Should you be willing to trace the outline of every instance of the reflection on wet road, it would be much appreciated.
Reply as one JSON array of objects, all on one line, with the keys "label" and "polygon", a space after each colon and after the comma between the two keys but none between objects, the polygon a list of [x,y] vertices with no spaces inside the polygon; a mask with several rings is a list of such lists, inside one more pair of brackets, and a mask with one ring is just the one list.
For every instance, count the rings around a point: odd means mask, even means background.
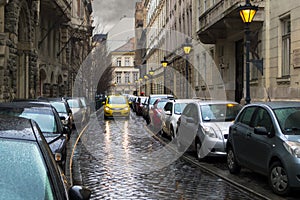
[{"label": "reflection on wet road", "polygon": [[81,138],[81,147],[79,159],[82,177],[84,185],[92,189],[92,199],[256,199],[250,194],[241,191],[218,177],[202,171],[196,166],[180,158],[178,154],[164,146],[147,132],[144,121],[142,117],[136,117],[134,113],[129,120],[122,119],[112,120],[104,120],[101,114],[97,117],[93,118],[87,131]]}]

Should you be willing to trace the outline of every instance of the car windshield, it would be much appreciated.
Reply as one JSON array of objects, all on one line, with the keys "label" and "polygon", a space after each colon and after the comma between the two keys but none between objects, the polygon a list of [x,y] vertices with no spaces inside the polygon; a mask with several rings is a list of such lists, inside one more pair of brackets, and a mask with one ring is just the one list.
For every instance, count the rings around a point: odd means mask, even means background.
[{"label": "car windshield", "polygon": [[240,111],[241,107],[239,104],[235,104],[227,103],[225,104],[211,104],[203,105],[201,106],[201,110],[202,120],[205,121],[233,121],[238,113]]},{"label": "car windshield", "polygon": [[109,97],[108,102],[108,104],[126,104],[126,99],[123,97]]},{"label": "car windshield", "polygon": [[181,115],[181,114],[183,110],[187,104],[188,103],[176,103],[174,106],[174,114],[176,114]]},{"label": "car windshield", "polygon": [[43,133],[56,133],[57,131],[57,127],[54,115],[53,114],[50,110],[42,109],[27,108],[17,109],[12,108],[6,109],[3,108],[0,112],[0,114],[3,114],[13,116],[17,116],[35,120]]},{"label": "car windshield", "polygon": [[300,117],[300,107],[291,107],[289,108],[284,108],[274,109],[274,112],[278,121],[280,126],[283,133],[289,135],[300,134],[300,125],[299,121]]},{"label": "car windshield", "polygon": [[70,99],[66,101],[68,102],[68,103],[71,108],[80,108],[79,101],[76,99]]},{"label": "car windshield", "polygon": [[46,166],[43,160],[43,158],[37,144],[27,141],[20,141],[0,138],[0,150],[1,154],[0,165],[0,175],[1,179],[0,182],[1,186],[0,189],[1,199],[12,199],[16,200],[31,199],[45,199],[50,200],[55,198],[53,192],[48,175],[49,174],[45,166]]},{"label": "car windshield", "polygon": [[167,102],[168,101],[161,101],[157,103],[157,108],[159,109],[163,109],[165,105]]},{"label": "car windshield", "polygon": [[50,104],[54,107],[56,107],[54,108],[58,111],[56,112],[63,113],[67,113],[66,107],[64,103],[62,102],[50,102]]}]

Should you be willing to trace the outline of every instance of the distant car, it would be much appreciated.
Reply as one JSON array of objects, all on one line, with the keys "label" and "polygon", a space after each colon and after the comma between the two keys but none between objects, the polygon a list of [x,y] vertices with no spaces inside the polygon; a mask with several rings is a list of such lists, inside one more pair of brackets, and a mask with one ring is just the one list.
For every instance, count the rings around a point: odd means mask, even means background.
[{"label": "distant car", "polygon": [[129,103],[126,97],[122,95],[111,95],[106,98],[107,99],[103,102],[104,106],[104,119],[107,119],[111,117],[125,117],[128,119],[130,116],[130,108]]},{"label": "distant car", "polygon": [[66,177],[52,157],[52,153],[37,123],[33,120],[14,116],[0,115],[0,145],[1,159],[0,166],[1,188],[1,199],[58,199],[65,200],[69,199],[78,200],[78,199],[87,200],[90,198],[91,192],[89,189],[76,185],[70,186],[67,181]]},{"label": "distant car", "polygon": [[144,117],[148,125],[149,123],[150,125],[150,117],[149,113],[151,109],[152,108],[154,103],[157,99],[162,98],[174,99],[174,96],[170,94],[151,94],[150,96],[149,94],[147,105],[147,110]]},{"label": "distant car", "polygon": [[67,154],[67,136],[69,132],[68,128],[64,127],[55,108],[48,103],[44,102],[33,102],[20,101],[16,102],[0,103],[0,114],[4,115],[24,117],[30,119],[35,120],[39,126],[51,149],[54,157],[56,161],[60,164],[63,169],[65,169],[66,158]]},{"label": "distant car", "polygon": [[161,117],[165,104],[170,100],[166,98],[158,98],[154,103],[152,108],[151,108],[149,112],[150,124],[149,124],[154,132],[157,133],[161,133],[162,127],[162,121]]},{"label": "distant car", "polygon": [[71,108],[74,120],[73,128],[80,128],[85,125],[86,121],[86,110],[80,99],[76,97],[66,97],[66,100],[69,105],[70,109]]},{"label": "distant car", "polygon": [[177,122],[183,111],[183,110],[188,103],[195,101],[196,100],[190,99],[176,99],[172,100],[169,100],[164,107],[164,112],[161,113],[162,126],[162,130],[163,134],[167,136],[172,138],[172,139],[176,137],[177,123]]},{"label": "distant car", "polygon": [[147,98],[146,96],[138,96],[136,99],[136,100],[133,106],[134,106],[135,109],[134,109],[136,113],[136,115],[140,116],[142,115],[144,103]]},{"label": "distant car", "polygon": [[206,100],[202,101],[196,100],[192,102],[187,104],[182,113],[178,121],[177,135],[176,139],[178,147],[182,150],[190,150],[196,152],[196,156],[198,159],[202,159],[207,156],[226,156],[226,144],[228,135],[229,127],[233,122],[236,116],[240,110],[242,106],[236,102],[230,101]]},{"label": "distant car", "polygon": [[285,102],[266,102],[247,104],[239,113],[233,125],[230,126],[229,133],[229,137],[227,143],[227,165],[230,172],[235,174],[240,173],[241,166],[264,175],[268,177],[269,185],[276,194],[282,195],[286,195],[293,189],[300,189],[300,102]]}]

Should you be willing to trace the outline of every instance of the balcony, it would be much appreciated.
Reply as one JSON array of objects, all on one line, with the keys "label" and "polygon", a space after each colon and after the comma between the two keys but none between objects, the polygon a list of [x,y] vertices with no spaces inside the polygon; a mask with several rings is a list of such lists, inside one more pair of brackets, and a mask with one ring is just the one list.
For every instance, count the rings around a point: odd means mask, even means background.
[{"label": "balcony", "polygon": [[[57,18],[61,19],[62,22],[67,22],[71,20],[71,9],[72,1],[68,0],[43,0],[45,1],[41,1],[41,9],[44,13],[44,11],[50,14],[51,15],[56,15],[55,18]],[[55,12],[52,11],[56,10],[55,11]]]},{"label": "balcony", "polygon": [[[239,6],[245,4],[245,0],[221,0],[211,7],[199,16],[198,21],[199,19],[199,30],[196,32],[201,42],[207,44],[215,44],[218,39],[224,39],[243,31],[244,25],[239,14],[239,9],[238,11]],[[259,9],[254,19],[253,25],[251,25],[251,28],[255,29],[260,26],[264,20],[264,2],[256,0],[251,2],[254,6],[255,5],[259,6]]]}]

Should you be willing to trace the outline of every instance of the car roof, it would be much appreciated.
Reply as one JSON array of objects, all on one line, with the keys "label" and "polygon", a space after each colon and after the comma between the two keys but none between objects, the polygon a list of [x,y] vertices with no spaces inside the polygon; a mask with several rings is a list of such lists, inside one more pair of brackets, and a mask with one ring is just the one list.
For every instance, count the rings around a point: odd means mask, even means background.
[{"label": "car roof", "polygon": [[4,115],[0,115],[0,137],[11,138],[13,138],[25,140],[36,140],[35,134],[32,129],[32,125],[33,121],[30,119],[28,119],[20,117]]},{"label": "car roof", "polygon": [[39,108],[52,109],[53,107],[49,102],[37,101],[36,102],[32,101],[18,101],[16,102],[8,102],[0,103],[0,107],[4,107],[9,108],[9,107],[18,108]]},{"label": "car roof", "polygon": [[270,102],[254,102],[250,104],[247,104],[251,106],[252,105],[264,105],[270,107],[271,109],[284,108],[293,107],[297,106],[295,107],[300,107],[300,102],[296,101],[274,101]]},{"label": "car roof", "polygon": [[194,102],[200,105],[215,104],[240,104],[236,102],[235,101],[225,100],[196,100],[196,98]]}]

